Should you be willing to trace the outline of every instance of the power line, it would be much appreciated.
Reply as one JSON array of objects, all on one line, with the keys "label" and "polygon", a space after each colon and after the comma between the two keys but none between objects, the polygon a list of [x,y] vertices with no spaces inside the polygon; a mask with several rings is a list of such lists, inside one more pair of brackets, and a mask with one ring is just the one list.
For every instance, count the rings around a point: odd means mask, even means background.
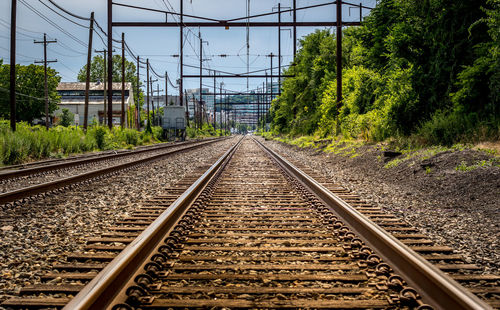
[{"label": "power line", "polygon": [[50,10],[52,11],[61,17],[76,25],[77,25],[83,28],[89,29],[89,27],[78,23],[68,18],[56,11],[52,8],[40,0],[38,1],[41,3]]},{"label": "power line", "polygon": [[64,9],[60,6],[55,3],[54,1],[50,0],[48,0],[48,1],[59,9],[67,14],[79,19],[83,20],[90,21],[90,18],[87,18],[79,16]]},{"label": "power line", "polygon": [[85,47],[87,47],[87,44],[76,37],[58,25],[43,14],[29,4],[24,0],[19,0],[20,2],[30,10],[48,23],[62,32],[72,39],[76,42]]}]

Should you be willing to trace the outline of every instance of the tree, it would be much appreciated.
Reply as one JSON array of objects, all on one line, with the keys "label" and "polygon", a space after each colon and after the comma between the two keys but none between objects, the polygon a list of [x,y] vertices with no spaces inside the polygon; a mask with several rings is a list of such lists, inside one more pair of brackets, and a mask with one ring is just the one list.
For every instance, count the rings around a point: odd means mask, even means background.
[{"label": "tree", "polygon": [[[31,64],[27,66],[16,64],[16,90],[17,94],[16,99],[16,121],[24,121],[32,123],[34,119],[40,119],[45,116],[44,81],[44,66]],[[9,93],[8,91],[10,84],[10,65],[4,65],[0,63],[0,117],[9,119],[10,113]],[[49,114],[53,113],[57,108],[57,104],[59,103],[60,97],[57,93],[57,87],[61,79],[57,71],[49,67],[47,71],[47,79],[49,99]]]},{"label": "tree", "polygon": [[73,122],[74,118],[74,114],[69,111],[68,109],[64,108],[63,108],[61,113],[58,116],[60,117],[59,124],[60,125],[66,127],[70,126]]}]

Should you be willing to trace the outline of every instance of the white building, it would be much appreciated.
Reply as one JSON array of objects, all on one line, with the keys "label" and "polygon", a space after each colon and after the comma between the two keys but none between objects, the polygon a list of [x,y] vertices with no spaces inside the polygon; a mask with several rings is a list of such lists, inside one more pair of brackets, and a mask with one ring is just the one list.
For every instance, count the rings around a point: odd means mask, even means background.
[{"label": "white building", "polygon": [[[84,121],[85,91],[85,82],[62,82],[57,86],[57,91],[61,98],[58,110],[54,113],[57,115],[65,108],[75,115],[75,125],[83,125]],[[94,119],[99,123],[103,123],[104,116],[107,121],[107,114],[105,114],[104,101],[104,83],[90,83],[89,95],[88,124],[91,124]],[[121,114],[121,83],[113,83],[113,95],[112,99],[113,121],[114,124],[120,124]],[[133,103],[134,97],[131,83],[125,83],[125,111],[127,111],[129,106]],[[127,117],[127,112],[124,116]],[[107,113],[107,105],[106,112]]]}]

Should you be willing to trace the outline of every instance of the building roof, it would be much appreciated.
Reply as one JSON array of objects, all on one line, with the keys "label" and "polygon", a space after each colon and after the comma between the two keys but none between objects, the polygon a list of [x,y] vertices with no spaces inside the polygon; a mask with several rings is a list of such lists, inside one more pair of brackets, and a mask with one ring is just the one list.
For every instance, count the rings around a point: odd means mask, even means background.
[{"label": "building roof", "polygon": [[[85,90],[85,82],[60,82],[57,88],[57,91],[70,90]],[[91,82],[90,85],[90,90],[103,90],[104,88],[104,83],[99,83]],[[113,90],[121,90],[121,82],[113,82],[112,85]],[[132,86],[132,83],[126,81],[125,86],[125,90],[131,90]]]}]

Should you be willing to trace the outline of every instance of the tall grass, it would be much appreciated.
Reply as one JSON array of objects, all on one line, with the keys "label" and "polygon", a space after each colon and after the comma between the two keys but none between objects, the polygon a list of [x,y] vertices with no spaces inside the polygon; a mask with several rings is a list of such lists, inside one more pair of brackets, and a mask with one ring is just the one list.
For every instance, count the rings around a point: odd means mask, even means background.
[{"label": "tall grass", "polygon": [[111,132],[107,127],[95,126],[90,127],[86,134],[81,128],[73,126],[69,127],[58,126],[47,130],[41,126],[31,126],[25,122],[18,123],[16,132],[11,132],[8,121],[0,121],[0,164],[7,165],[18,164],[26,162],[51,157],[59,157],[79,153],[101,150],[106,150],[126,148],[131,148],[135,146],[159,142],[161,138],[161,127],[153,127],[153,134],[138,131],[131,129],[114,128]]}]

